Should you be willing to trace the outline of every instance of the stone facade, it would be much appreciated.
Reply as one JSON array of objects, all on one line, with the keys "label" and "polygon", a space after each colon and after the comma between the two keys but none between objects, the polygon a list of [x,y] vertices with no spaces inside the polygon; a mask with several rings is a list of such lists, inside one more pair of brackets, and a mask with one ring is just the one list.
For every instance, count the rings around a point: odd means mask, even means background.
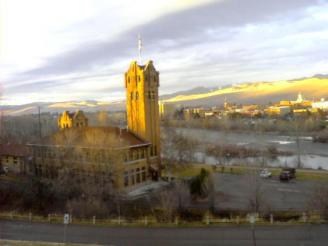
[{"label": "stone facade", "polygon": [[159,78],[159,73],[155,68],[152,61],[148,61],[145,65],[140,65],[134,60],[125,74],[126,99],[127,121],[129,131],[141,138],[151,143],[150,149],[151,165],[154,170],[160,175],[160,143],[159,110],[158,98]]},{"label": "stone facade", "polygon": [[60,171],[66,167],[73,169],[77,179],[83,180],[90,177],[96,179],[98,183],[102,183],[111,182],[116,189],[132,188],[152,179],[152,177],[149,166],[150,161],[149,150],[150,144],[141,140],[137,137],[123,129],[112,127],[89,127],[85,128],[71,128],[60,131],[46,140],[45,138],[43,143],[30,144],[32,156],[34,160],[35,174],[42,177],[53,179],[58,177]]}]

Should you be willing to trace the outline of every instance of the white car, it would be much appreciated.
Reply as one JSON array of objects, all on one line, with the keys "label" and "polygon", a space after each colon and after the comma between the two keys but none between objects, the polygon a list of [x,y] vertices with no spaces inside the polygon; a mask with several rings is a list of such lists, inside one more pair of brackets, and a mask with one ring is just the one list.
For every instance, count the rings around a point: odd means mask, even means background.
[{"label": "white car", "polygon": [[272,173],[269,171],[268,170],[268,169],[263,169],[262,171],[261,169],[259,176],[260,174],[260,177],[264,178],[268,178],[272,177]]},{"label": "white car", "polygon": [[0,166],[0,175],[3,174],[5,175],[6,174],[9,172],[9,168],[5,166],[3,167]]}]

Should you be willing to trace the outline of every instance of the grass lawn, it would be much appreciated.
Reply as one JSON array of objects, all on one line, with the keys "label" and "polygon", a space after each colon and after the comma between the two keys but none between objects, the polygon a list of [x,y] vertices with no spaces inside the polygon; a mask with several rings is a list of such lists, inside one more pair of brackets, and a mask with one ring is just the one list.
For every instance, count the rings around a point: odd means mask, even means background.
[{"label": "grass lawn", "polygon": [[[211,173],[215,172],[222,173],[226,173],[240,175],[246,174],[251,171],[261,168],[254,167],[238,166],[232,166],[218,167],[216,168],[211,165],[205,164],[190,164],[182,167],[177,167],[171,170],[171,174],[175,176],[182,177],[190,177],[195,176],[199,174],[202,167]],[[300,169],[296,169],[296,176],[297,180],[311,180],[324,181],[328,181],[328,171],[322,170]],[[279,176],[280,172],[281,172],[282,168],[268,168],[273,176]],[[168,175],[169,172],[167,170],[163,170],[163,176]]]}]

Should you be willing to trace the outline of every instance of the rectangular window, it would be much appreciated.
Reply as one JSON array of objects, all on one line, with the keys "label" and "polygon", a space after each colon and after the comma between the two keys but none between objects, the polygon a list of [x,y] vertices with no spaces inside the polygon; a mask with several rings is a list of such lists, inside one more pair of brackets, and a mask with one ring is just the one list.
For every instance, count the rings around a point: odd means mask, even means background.
[{"label": "rectangular window", "polygon": [[137,178],[137,183],[140,183],[141,182],[140,177],[140,173],[137,173],[136,177],[137,176],[136,180]]},{"label": "rectangular window", "polygon": [[129,152],[129,161],[133,161],[133,153],[131,149]]},{"label": "rectangular window", "polygon": [[129,177],[128,172],[124,172],[124,185],[126,188],[129,184]]},{"label": "rectangular window", "polygon": [[144,167],[142,167],[142,182],[146,181],[146,168]]}]

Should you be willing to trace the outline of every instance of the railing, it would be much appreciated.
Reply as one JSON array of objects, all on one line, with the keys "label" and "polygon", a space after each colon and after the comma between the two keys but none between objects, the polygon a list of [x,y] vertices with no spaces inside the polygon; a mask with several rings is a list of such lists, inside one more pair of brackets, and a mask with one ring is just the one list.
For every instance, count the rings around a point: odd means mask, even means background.
[{"label": "railing", "polygon": [[[288,219],[288,215],[283,219],[281,215],[277,216],[273,213],[267,217],[263,217],[255,215],[252,223],[250,219],[251,214],[244,216],[235,216],[225,217],[215,216],[208,214],[199,220],[184,220],[177,216],[168,221],[169,220],[160,220],[153,216],[145,216],[137,218],[114,217],[110,218],[98,218],[94,216],[87,218],[74,217],[74,215],[70,215],[70,223],[75,224],[107,226],[193,226],[240,225],[253,223],[259,225],[280,225],[284,224],[288,225],[299,224],[317,224],[328,223],[328,220],[322,219],[320,215],[317,212],[309,213],[304,212],[296,216],[294,214],[293,219]],[[52,223],[56,223],[63,224],[63,214],[49,214],[46,216],[35,215],[31,213],[27,213],[23,214],[12,211],[10,212],[0,212],[0,219],[9,220],[16,220],[33,222]]]}]

